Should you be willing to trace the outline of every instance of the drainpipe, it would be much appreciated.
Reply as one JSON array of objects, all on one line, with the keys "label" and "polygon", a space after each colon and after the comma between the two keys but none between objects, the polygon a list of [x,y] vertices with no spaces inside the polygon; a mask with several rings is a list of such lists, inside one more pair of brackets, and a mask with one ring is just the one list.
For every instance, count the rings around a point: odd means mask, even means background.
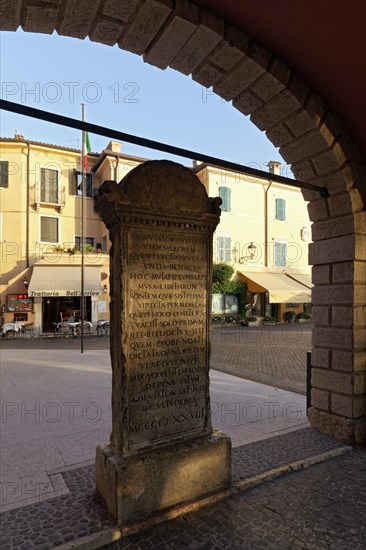
[{"label": "drainpipe", "polygon": [[117,176],[118,178],[118,171],[119,161],[119,157],[117,154],[115,158],[116,160],[116,162],[114,168],[114,179],[118,184]]},{"label": "drainpipe", "polygon": [[25,153],[27,157],[26,166],[26,244],[26,267],[29,268],[30,266],[29,246],[30,236],[30,143],[28,140],[26,143],[27,148],[27,152]]},{"label": "drainpipe", "polygon": [[268,192],[273,182],[271,180],[269,184],[264,190],[265,195],[264,200],[264,253],[264,263],[265,267],[268,267]]}]

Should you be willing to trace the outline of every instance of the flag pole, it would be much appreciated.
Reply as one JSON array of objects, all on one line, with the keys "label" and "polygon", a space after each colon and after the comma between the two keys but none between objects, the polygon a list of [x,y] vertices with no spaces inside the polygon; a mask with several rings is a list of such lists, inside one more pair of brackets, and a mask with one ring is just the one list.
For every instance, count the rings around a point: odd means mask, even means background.
[{"label": "flag pole", "polygon": [[[81,161],[82,167],[81,190],[81,299],[81,305],[80,309],[81,315],[81,340],[80,349],[81,353],[84,353],[84,329],[85,307],[85,301],[84,294],[85,296],[84,281],[84,223],[85,214],[84,212],[85,180],[85,131],[83,128],[82,133],[82,150]],[[85,104],[81,104],[82,112],[82,122],[85,122]]]}]

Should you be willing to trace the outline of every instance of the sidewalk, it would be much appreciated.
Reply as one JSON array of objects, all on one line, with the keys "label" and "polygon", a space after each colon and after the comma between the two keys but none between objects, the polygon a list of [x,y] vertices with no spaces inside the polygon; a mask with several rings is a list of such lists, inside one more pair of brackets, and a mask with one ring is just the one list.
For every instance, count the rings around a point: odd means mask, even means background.
[{"label": "sidewalk", "polygon": [[[110,420],[111,370],[108,350],[88,350],[82,355],[76,350],[52,349],[52,362],[49,351],[37,349],[1,349],[2,428],[1,481],[1,520],[3,525],[2,550],[36,548],[44,550],[90,537],[94,542],[89,548],[101,547],[103,534],[105,543],[112,541],[119,532],[95,493],[93,466],[96,445],[109,439]],[[116,542],[111,548],[225,548],[287,548],[285,531],[280,546],[259,546],[255,523],[261,521],[263,535],[274,532],[263,518],[268,515],[280,525],[289,510],[278,517],[277,498],[288,503],[291,509],[295,498],[298,516],[303,508],[299,504],[303,491],[316,491],[318,498],[317,510],[322,512],[321,531],[327,532],[328,519],[338,525],[331,538],[334,542],[335,532],[355,529],[352,540],[352,548],[361,548],[366,541],[358,523],[346,514],[348,524],[343,525],[334,508],[335,498],[349,494],[350,502],[360,518],[365,512],[365,477],[360,479],[360,464],[366,457],[365,451],[353,451],[307,470],[281,478],[248,492],[241,491],[257,483],[348,451],[347,447],[308,428],[304,396],[231,376],[221,372],[211,371],[211,405],[213,425],[229,435],[233,442],[233,474],[232,497],[214,505],[124,539],[123,546]],[[272,491],[270,507],[257,504]],[[313,521],[309,510],[307,517],[295,517],[296,521]],[[256,543],[243,542],[251,532]],[[332,514],[322,505],[333,503]],[[299,544],[288,548],[313,548]],[[294,492],[286,487],[302,487]],[[328,491],[323,486],[327,481]]]}]

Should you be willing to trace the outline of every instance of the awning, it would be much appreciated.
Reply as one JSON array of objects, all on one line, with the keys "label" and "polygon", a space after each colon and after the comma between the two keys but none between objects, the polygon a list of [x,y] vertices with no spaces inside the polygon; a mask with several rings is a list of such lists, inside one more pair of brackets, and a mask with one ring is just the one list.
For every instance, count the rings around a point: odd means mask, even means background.
[{"label": "awning", "polygon": [[[28,289],[28,297],[34,297],[81,296],[81,266],[61,266],[43,265],[41,266],[34,266]],[[98,296],[101,292],[101,274],[99,266],[89,266],[84,268],[84,284],[85,296]]]},{"label": "awning", "polygon": [[248,284],[248,289],[254,292],[269,292],[269,303],[306,303],[311,302],[311,290],[306,288],[303,284],[299,283],[288,277],[283,273],[259,273],[241,272],[241,274],[246,280]]},{"label": "awning", "polygon": [[309,274],[301,274],[295,273],[297,274],[292,274],[285,272],[286,276],[298,282],[308,288],[311,289],[313,286],[311,279],[311,275]]}]

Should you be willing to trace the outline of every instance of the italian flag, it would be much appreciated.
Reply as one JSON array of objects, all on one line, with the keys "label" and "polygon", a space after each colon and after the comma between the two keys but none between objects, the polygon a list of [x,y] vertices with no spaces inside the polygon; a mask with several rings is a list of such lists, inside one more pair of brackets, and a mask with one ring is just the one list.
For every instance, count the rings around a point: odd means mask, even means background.
[{"label": "italian flag", "polygon": [[83,149],[82,154],[83,152],[84,162],[84,171],[87,172],[88,170],[88,155],[91,151],[91,149],[89,137],[88,132],[84,132],[84,136]]}]

